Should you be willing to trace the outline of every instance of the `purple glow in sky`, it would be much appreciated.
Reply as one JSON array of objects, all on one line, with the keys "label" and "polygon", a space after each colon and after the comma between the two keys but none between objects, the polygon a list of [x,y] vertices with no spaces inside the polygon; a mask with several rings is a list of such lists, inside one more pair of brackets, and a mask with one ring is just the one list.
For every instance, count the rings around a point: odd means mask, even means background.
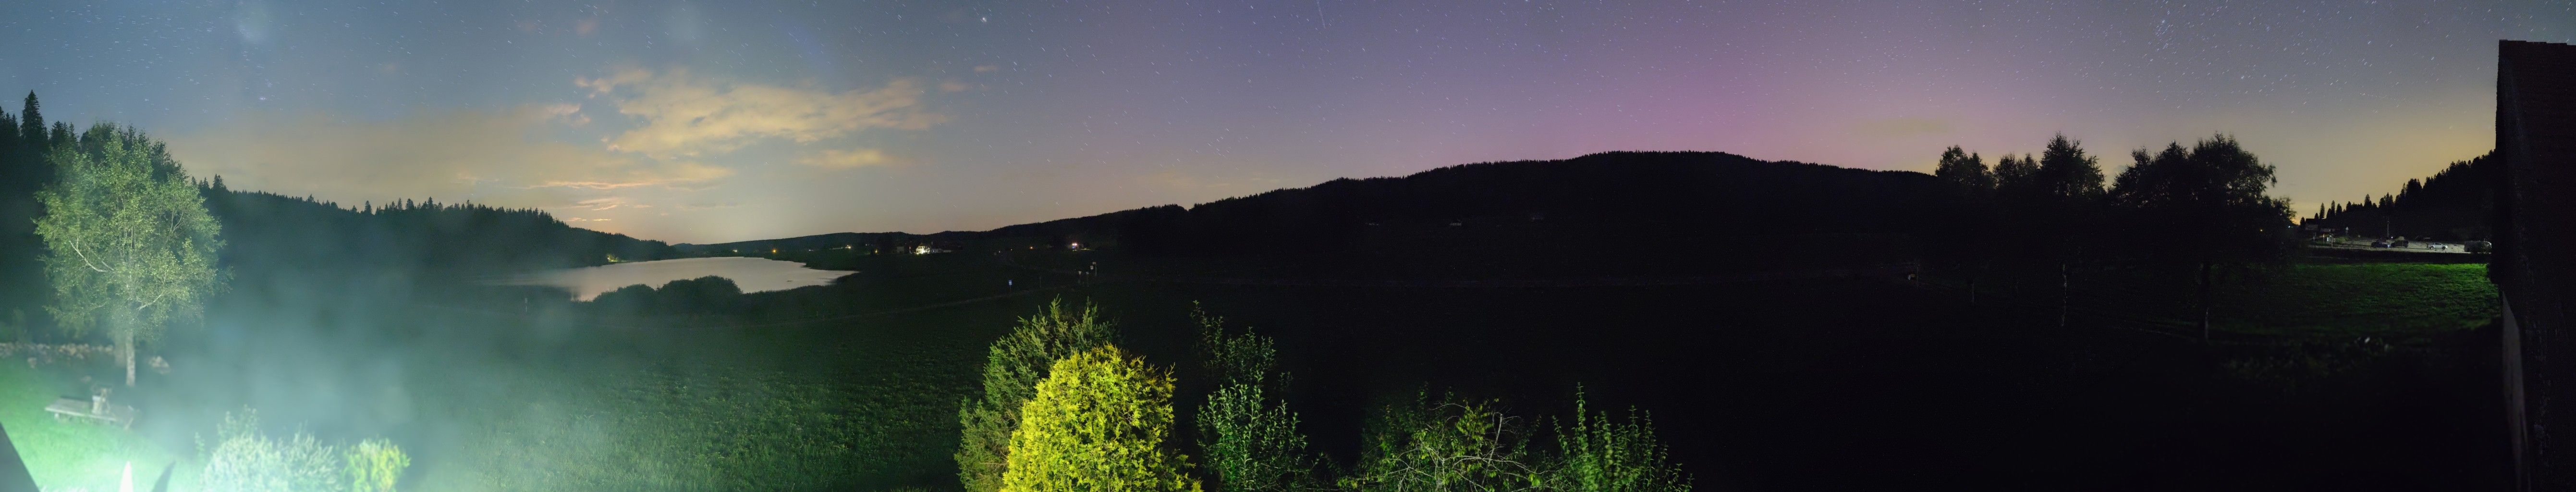
[{"label": "purple glow in sky", "polygon": [[2576,41],[2576,3],[2532,1],[2224,2],[1066,2],[348,2],[246,0],[143,5],[41,2],[0,5],[0,90],[36,90],[52,120],[132,122],[165,139],[195,173],[220,173],[235,187],[354,203],[411,197],[545,208],[579,226],[677,242],[716,242],[847,231],[973,230],[1168,203],[1188,204],[1347,177],[1396,175],[1463,162],[1562,158],[1609,150],[1706,150],[1855,167],[1928,171],[1941,148],[1954,144],[1987,154],[2035,152],[2056,131],[2084,141],[2115,174],[2130,149],[2229,131],[2282,172],[2279,188],[2303,214],[2320,202],[2373,195],[2490,149],[2495,40]]}]

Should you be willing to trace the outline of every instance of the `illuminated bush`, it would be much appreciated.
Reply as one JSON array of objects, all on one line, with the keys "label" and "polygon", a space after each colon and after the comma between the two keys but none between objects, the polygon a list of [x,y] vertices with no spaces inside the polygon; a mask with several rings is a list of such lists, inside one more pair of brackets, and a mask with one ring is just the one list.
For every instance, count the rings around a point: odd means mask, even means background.
[{"label": "illuminated bush", "polygon": [[1303,454],[1306,439],[1296,432],[1298,417],[1282,404],[1265,398],[1263,388],[1257,385],[1228,385],[1213,393],[1197,417],[1201,431],[1201,445],[1209,472],[1222,492],[1282,492],[1299,488],[1314,469]]},{"label": "illuminated bush", "polygon": [[410,462],[409,457],[398,447],[383,439],[369,439],[349,448],[345,455],[344,474],[351,492],[391,492]]},{"label": "illuminated bush", "polygon": [[321,444],[310,435],[299,432],[285,439],[272,439],[258,432],[258,420],[255,411],[246,410],[239,414],[227,414],[223,423],[218,429],[216,443],[205,450],[208,458],[202,480],[205,491],[216,492],[335,492],[342,490],[342,456],[335,447]]},{"label": "illuminated bush", "polygon": [[335,446],[323,444],[309,434],[297,432],[283,439],[272,438],[259,432],[257,413],[247,408],[241,414],[227,413],[217,432],[216,440],[210,447],[200,441],[207,460],[201,481],[204,490],[211,492],[390,492],[411,461],[399,447],[384,439],[369,439],[352,446]]},{"label": "illuminated bush", "polygon": [[958,451],[954,455],[961,484],[967,492],[992,492],[1002,488],[1002,478],[1008,466],[1010,439],[1021,421],[1020,409],[1033,393],[1035,387],[1057,361],[1113,342],[1115,333],[1107,321],[1099,319],[1096,306],[1086,304],[1079,312],[1068,311],[1059,297],[1038,315],[1020,319],[1016,330],[991,344],[983,371],[981,398],[970,397],[960,405],[959,416],[962,432]]},{"label": "illuminated bush", "polygon": [[1087,351],[1055,363],[1020,413],[1023,421],[1010,438],[1008,462],[1001,490],[1005,492],[1144,492],[1199,491],[1199,484],[1186,474],[1187,458],[1162,448],[1174,420],[1170,400],[1173,390],[1172,378],[1111,345]]},{"label": "illuminated bush", "polygon": [[1561,467],[1554,473],[1558,487],[1563,490],[1591,492],[1688,492],[1691,488],[1687,479],[1667,459],[1665,447],[1655,439],[1652,425],[1633,408],[1625,422],[1611,419],[1607,411],[1594,416],[1587,413],[1584,399],[1578,391],[1575,416],[1570,427],[1560,426],[1557,430],[1558,449],[1563,453]]}]

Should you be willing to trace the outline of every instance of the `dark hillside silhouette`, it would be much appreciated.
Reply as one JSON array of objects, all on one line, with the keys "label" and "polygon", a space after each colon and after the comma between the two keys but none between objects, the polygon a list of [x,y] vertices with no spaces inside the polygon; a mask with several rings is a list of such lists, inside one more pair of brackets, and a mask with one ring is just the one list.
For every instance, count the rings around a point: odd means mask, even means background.
[{"label": "dark hillside silhouette", "polygon": [[1205,253],[1294,253],[1348,249],[1370,227],[1452,227],[1484,222],[1550,221],[1590,224],[1599,236],[1568,238],[1567,247],[1595,244],[1645,247],[1632,241],[1679,245],[1712,239],[1826,233],[1924,233],[1925,206],[1947,198],[1934,177],[1913,172],[1864,170],[1786,161],[1763,161],[1717,152],[1609,152],[1563,160],[1498,162],[1444,167],[1402,177],[1335,180],[1307,188],[1278,190],[1198,205],[1178,214],[1166,212],[1127,227],[1125,241],[1138,251]]},{"label": "dark hillside silhouette", "polygon": [[1186,207],[1166,205],[975,232],[944,232],[936,234],[846,233],[707,245],[679,245],[687,254],[750,254],[779,249],[820,249],[872,244],[1015,239],[1060,245],[1072,242],[1118,247],[1133,253],[1161,255],[1330,253],[1384,247],[1384,238],[1417,231],[1538,223],[1560,226],[1553,235],[1507,236],[1497,240],[1550,242],[1562,250],[1610,246],[1636,255],[1714,241],[1794,235],[1866,233],[1924,234],[1938,232],[1929,220],[1937,209],[1963,198],[1946,191],[1938,179],[1918,172],[1865,170],[1787,161],[1763,161],[1720,152],[1608,152],[1561,160],[1496,162],[1449,166],[1400,177],[1338,179],[1305,188],[1281,189]]}]

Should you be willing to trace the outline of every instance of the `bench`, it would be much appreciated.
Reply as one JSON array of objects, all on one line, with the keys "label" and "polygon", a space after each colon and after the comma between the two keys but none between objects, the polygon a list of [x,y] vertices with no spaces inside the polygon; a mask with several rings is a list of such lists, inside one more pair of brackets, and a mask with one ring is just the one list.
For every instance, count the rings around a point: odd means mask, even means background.
[{"label": "bench", "polygon": [[88,401],[69,398],[60,398],[44,408],[58,420],[73,419],[104,423],[130,429],[137,412],[132,406],[107,404],[101,398]]}]

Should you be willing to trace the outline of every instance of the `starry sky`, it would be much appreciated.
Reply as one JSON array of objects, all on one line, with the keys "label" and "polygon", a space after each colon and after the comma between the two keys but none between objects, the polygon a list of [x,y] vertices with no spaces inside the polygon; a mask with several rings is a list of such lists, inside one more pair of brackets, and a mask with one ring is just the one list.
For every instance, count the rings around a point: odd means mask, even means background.
[{"label": "starry sky", "polygon": [[1348,177],[1389,176],[1468,162],[1563,158],[1610,150],[1718,150],[1757,158],[1928,172],[1941,148],[1956,144],[1987,155],[2034,152],[2057,131],[2082,141],[2115,173],[2131,149],[2229,132],[2281,172],[2277,189],[2306,214],[2323,201],[2375,195],[2491,148],[2496,39],[2576,42],[2576,1],[2105,2],[2079,1],[1840,2],[1286,1],[951,2],[735,1],[422,1],[218,0],[0,3],[0,91],[37,91],[49,120],[130,122],[163,139],[195,174],[221,174],[231,186],[343,202],[426,197],[548,210],[577,226],[675,242],[718,242],[849,231],[973,230],[1169,203],[1189,204]]}]

